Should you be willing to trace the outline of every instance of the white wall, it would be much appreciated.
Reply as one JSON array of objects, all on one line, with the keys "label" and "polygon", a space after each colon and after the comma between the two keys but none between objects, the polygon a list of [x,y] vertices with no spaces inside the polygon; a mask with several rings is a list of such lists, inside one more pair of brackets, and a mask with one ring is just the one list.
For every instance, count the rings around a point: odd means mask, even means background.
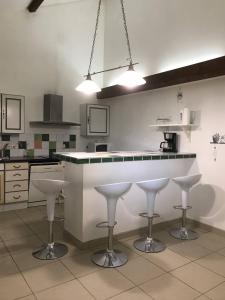
[{"label": "white wall", "polygon": [[[23,94],[26,98],[26,133],[33,132],[50,132],[55,129],[30,129],[28,121],[43,120],[43,95],[46,93],[55,93],[64,95],[64,120],[79,122],[79,104],[82,103],[96,101],[94,96],[88,98],[73,90],[82,80],[87,71],[88,64],[96,15],[98,1],[85,0],[61,5],[49,6],[44,6],[39,9],[37,13],[31,14],[26,11],[28,0],[0,0],[0,7],[0,92],[16,94]],[[102,69],[104,56],[104,17],[102,14],[96,46],[96,53],[93,63],[93,70],[97,70]],[[81,140],[78,143],[78,149],[83,147],[86,142]],[[101,86],[102,79],[101,76],[95,78]],[[69,131],[79,133],[79,129],[75,128]],[[59,132],[68,132],[68,129],[64,129]]]},{"label": "white wall", "polygon": [[[192,217],[206,223],[225,230],[225,182],[223,176],[225,161],[224,153],[225,145],[219,145],[217,152],[217,161],[214,162],[213,147],[210,143],[211,137],[216,131],[225,134],[225,77],[220,78],[187,84],[181,87],[184,95],[182,104],[177,102],[178,87],[171,87],[107,100],[103,102],[111,104],[111,132],[110,141],[115,149],[127,150],[158,149],[160,143],[163,139],[162,131],[151,128],[148,125],[156,122],[156,117],[171,117],[175,123],[180,109],[186,106],[193,110],[200,112],[200,126],[192,131],[191,136],[180,131],[180,151],[189,151],[198,153],[196,163],[191,172],[199,170],[203,175],[201,184],[192,191],[192,202],[194,208],[191,213]],[[137,68],[143,75],[148,75],[216,57],[225,55],[225,20],[224,16],[225,4],[224,0],[200,0],[196,1],[176,0],[144,0],[140,1],[130,0],[125,2],[131,43],[134,56],[134,60],[141,63]],[[120,17],[118,2],[108,0],[105,21],[105,67],[113,67],[124,63],[127,55]],[[106,87],[112,83],[120,72],[109,72],[104,78]]]}]

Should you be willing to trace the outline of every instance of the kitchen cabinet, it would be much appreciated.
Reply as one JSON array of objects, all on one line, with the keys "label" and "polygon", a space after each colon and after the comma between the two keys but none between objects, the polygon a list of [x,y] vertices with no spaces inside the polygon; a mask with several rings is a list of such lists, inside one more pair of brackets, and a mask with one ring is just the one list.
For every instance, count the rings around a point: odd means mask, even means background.
[{"label": "kitchen cabinet", "polygon": [[84,136],[108,136],[110,132],[110,107],[106,105],[86,104],[82,104],[81,107],[81,135]]},{"label": "kitchen cabinet", "polygon": [[24,128],[25,106],[25,100],[24,96],[19,96],[6,94],[2,94],[1,97],[2,106],[1,117],[1,129],[2,133],[24,133]]},{"label": "kitchen cabinet", "polygon": [[5,166],[5,204],[10,203],[27,202],[28,200],[28,191],[29,167],[27,162],[23,163],[6,163]]}]

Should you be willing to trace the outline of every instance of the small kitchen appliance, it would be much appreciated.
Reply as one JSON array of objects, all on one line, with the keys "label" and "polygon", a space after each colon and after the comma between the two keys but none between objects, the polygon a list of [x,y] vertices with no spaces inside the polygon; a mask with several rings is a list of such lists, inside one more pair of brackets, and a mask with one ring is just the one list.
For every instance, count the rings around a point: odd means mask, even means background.
[{"label": "small kitchen appliance", "polygon": [[161,148],[163,152],[175,152],[179,151],[177,149],[177,135],[176,133],[168,132],[164,132],[164,141],[160,143],[160,150]]}]

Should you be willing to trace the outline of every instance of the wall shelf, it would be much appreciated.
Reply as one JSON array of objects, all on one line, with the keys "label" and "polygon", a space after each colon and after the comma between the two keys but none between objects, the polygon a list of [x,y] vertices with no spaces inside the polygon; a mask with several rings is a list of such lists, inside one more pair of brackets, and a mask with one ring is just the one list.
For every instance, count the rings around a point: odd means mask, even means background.
[{"label": "wall shelf", "polygon": [[184,125],[186,124],[173,123],[175,124],[171,123],[166,123],[164,124],[153,124],[148,126],[151,127],[176,127],[185,128],[189,128],[199,126],[196,124],[188,124]]}]

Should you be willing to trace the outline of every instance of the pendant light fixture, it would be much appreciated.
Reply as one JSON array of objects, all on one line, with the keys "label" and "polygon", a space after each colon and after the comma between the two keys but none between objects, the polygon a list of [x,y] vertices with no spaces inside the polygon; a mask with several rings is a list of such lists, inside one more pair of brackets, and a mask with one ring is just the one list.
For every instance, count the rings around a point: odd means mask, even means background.
[{"label": "pendant light fixture", "polygon": [[130,43],[129,38],[125,12],[124,5],[124,0],[120,0],[121,4],[122,13],[123,17],[123,21],[128,50],[129,58],[130,63],[127,71],[118,79],[117,84],[130,88],[136,87],[137,86],[142,85],[146,83],[145,79],[138,73],[135,71],[133,66],[134,66],[132,58]]},{"label": "pendant light fixture", "polygon": [[125,33],[127,45],[129,57],[129,64],[96,72],[91,73],[91,69],[93,58],[94,52],[97,33],[101,8],[102,0],[99,0],[97,14],[96,22],[93,40],[90,59],[88,70],[88,74],[84,76],[87,78],[80,84],[76,88],[76,90],[82,92],[86,94],[91,94],[96,93],[101,91],[100,87],[92,80],[91,76],[94,75],[110,71],[117,70],[123,68],[128,67],[128,70],[117,80],[117,84],[130,88],[136,87],[136,86],[145,84],[146,82],[144,78],[138,73],[134,69],[134,65],[139,63],[133,63],[130,44],[127,25],[125,12],[124,5],[124,0],[120,0],[121,6]]},{"label": "pendant light fixture", "polygon": [[99,20],[100,13],[102,0],[99,0],[97,14],[96,22],[93,40],[90,59],[88,70],[88,74],[85,76],[86,78],[83,82],[76,87],[76,90],[82,92],[86,94],[93,94],[101,91],[100,87],[91,79],[91,73],[90,75],[93,58],[95,45],[97,33],[98,28]]}]

